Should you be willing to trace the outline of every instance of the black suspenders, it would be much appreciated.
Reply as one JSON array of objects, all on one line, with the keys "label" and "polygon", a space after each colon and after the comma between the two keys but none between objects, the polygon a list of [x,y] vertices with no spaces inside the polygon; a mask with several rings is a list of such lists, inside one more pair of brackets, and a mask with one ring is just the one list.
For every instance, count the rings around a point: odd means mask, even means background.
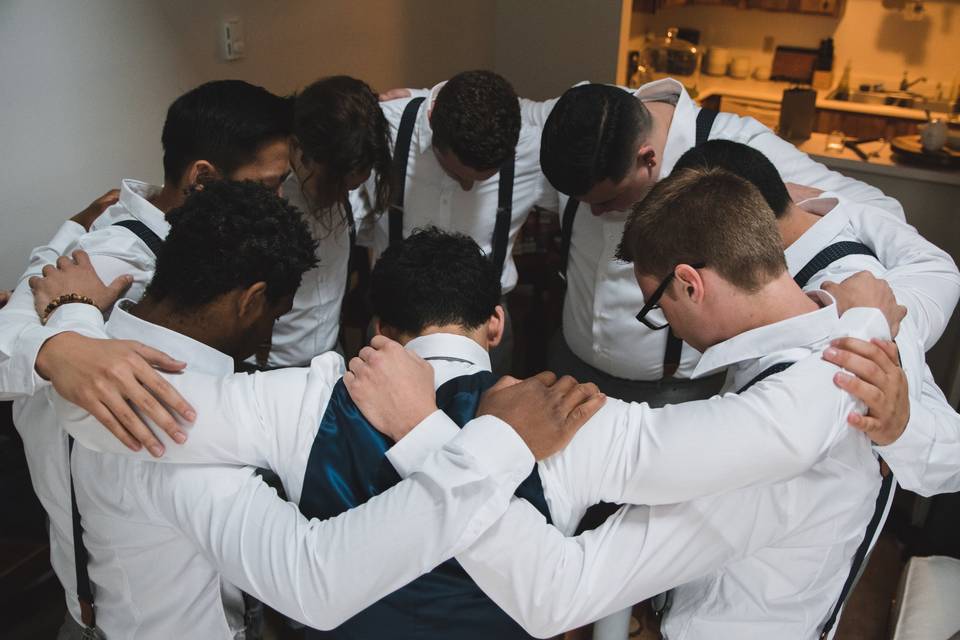
[{"label": "black suspenders", "polygon": [[[412,99],[405,108],[401,118],[394,151],[393,166],[394,173],[393,198],[388,216],[389,244],[395,244],[403,239],[403,220],[405,188],[410,146],[417,115],[425,98],[421,97]],[[515,157],[511,157],[499,169],[498,200],[496,219],[492,241],[492,259],[501,273],[506,259],[512,213],[515,167]]]},{"label": "black suspenders", "polygon": [[88,572],[88,552],[83,541],[81,517],[78,508],[74,486],[71,463],[74,439],[68,435],[68,472],[70,480],[70,489],[72,520],[72,529],[74,553],[76,582],[76,590],[81,612],[81,622],[85,628],[84,637],[96,626],[93,591]]},{"label": "black suspenders", "polygon": [[132,232],[146,244],[155,257],[158,255],[163,240],[141,221],[134,219],[120,220],[112,225],[125,228]]},{"label": "black suspenders", "polygon": [[810,279],[817,273],[837,260],[850,255],[866,255],[876,258],[875,253],[863,243],[851,241],[839,241],[826,247],[813,257],[794,277],[795,282],[802,288],[806,286]]}]

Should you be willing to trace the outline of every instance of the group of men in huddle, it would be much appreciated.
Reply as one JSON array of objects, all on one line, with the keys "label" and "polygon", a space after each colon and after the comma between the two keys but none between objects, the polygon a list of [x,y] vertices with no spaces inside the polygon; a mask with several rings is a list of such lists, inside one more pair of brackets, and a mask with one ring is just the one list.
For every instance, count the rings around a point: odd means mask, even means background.
[{"label": "group of men in huddle", "polygon": [[[309,638],[548,638],[658,595],[664,638],[828,638],[886,516],[895,483],[925,495],[960,489],[960,420],[932,379],[923,356],[942,334],[960,295],[960,274],[951,258],[907,226],[900,204],[871,187],[828,170],[752,119],[704,110],[671,78],[635,90],[583,83],[544,103],[520,99],[506,80],[489,71],[468,71],[428,90],[401,90],[382,103],[364,82],[343,76],[321,79],[289,99],[237,80],[197,86],[171,104],[162,132],[164,185],[127,180],[39,247],[0,317],[0,397],[13,399],[35,490],[49,515],[52,564],[64,586],[69,612],[60,636],[250,638],[247,594],[311,628]],[[504,296],[517,284],[512,244],[534,206],[555,210],[561,218],[561,272],[566,284],[562,332],[551,341],[549,371],[522,381],[507,377],[512,330]],[[349,257],[355,242],[371,248],[370,300],[376,337],[348,364],[336,350]],[[285,496],[266,484],[257,469],[275,472]]]}]

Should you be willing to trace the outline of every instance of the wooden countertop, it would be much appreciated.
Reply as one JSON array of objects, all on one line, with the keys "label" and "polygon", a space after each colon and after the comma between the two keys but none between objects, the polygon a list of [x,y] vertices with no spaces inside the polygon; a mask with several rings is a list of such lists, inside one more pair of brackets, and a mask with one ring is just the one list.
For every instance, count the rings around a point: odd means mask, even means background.
[{"label": "wooden countertop", "polygon": [[796,146],[816,160],[842,172],[844,169],[890,176],[902,179],[922,181],[960,187],[960,169],[948,169],[917,166],[897,162],[892,157],[890,146],[885,140],[862,144],[860,148],[869,155],[876,151],[876,156],[870,155],[869,161],[862,160],[850,149],[844,148],[842,152],[826,152],[827,134],[813,133],[809,139]]}]

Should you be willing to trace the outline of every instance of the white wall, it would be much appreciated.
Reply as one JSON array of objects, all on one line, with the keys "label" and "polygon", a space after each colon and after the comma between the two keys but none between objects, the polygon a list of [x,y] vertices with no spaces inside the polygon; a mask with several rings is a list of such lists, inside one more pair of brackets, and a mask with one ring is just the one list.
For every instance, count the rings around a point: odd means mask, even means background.
[{"label": "white wall", "polygon": [[128,175],[156,181],[162,179],[160,131],[168,102],[200,80],[182,54],[155,2],[147,0],[112,1],[108,0],[61,1],[39,0],[5,0],[0,5],[0,133],[3,154],[0,163],[0,286],[11,288],[22,271],[31,247],[46,241],[61,222]]}]

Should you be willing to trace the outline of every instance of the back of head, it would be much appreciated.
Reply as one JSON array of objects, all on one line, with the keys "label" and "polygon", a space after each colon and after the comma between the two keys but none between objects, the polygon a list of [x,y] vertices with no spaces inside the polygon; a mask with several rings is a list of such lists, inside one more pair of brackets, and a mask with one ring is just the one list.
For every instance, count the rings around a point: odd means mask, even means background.
[{"label": "back of head", "polygon": [[371,278],[371,298],[373,311],[382,324],[414,336],[431,326],[459,325],[466,329],[475,329],[490,319],[499,303],[501,294],[500,273],[472,238],[461,234],[449,233],[431,227],[417,231],[402,241],[391,245],[382,255],[374,267]]},{"label": "back of head", "polygon": [[316,264],[316,243],[297,209],[263,186],[252,182],[216,181],[189,195],[183,205],[169,212],[166,217],[170,225],[170,231],[157,256],[155,273],[146,293],[152,300],[170,302],[182,311],[194,310],[213,301],[223,294],[261,282],[266,282],[266,297],[271,303],[292,295],[299,286],[302,275]]},{"label": "back of head", "polygon": [[253,161],[257,153],[264,145],[290,136],[292,128],[292,105],[290,100],[275,95],[263,88],[238,80],[222,80],[205,83],[177,98],[169,107],[162,133],[165,178],[168,183],[177,183],[191,163],[200,160],[207,160],[226,178],[239,167]]},{"label": "back of head", "polygon": [[389,127],[380,107],[377,96],[365,82],[348,76],[332,76],[315,81],[295,97],[294,134],[306,159],[322,166],[330,189],[344,195],[347,190],[344,185],[348,175],[374,171],[376,175],[376,192],[373,210],[379,213],[388,207],[391,163]]},{"label": "back of head", "polygon": [[550,183],[560,192],[577,197],[589,192],[595,185],[608,179],[616,183],[620,182],[634,163],[637,150],[649,135],[653,122],[648,110],[634,95],[615,86],[599,84],[587,84],[574,87],[566,91],[553,108],[543,128],[540,153],[541,168]]},{"label": "back of head", "polygon": [[686,168],[720,168],[741,177],[757,187],[771,209],[777,217],[784,215],[790,203],[790,196],[780,175],[773,163],[761,152],[745,144],[726,140],[712,140],[692,148],[682,155],[676,164],[674,171]]},{"label": "back of head", "polygon": [[438,93],[430,115],[430,122],[433,134],[433,144],[443,151],[452,151],[462,163],[478,171],[483,171],[498,168],[514,155],[519,138],[521,119],[518,97],[510,83],[504,78],[490,71],[480,70],[459,73],[446,82]]},{"label": "back of head", "polygon": [[676,171],[656,185],[643,201],[635,205],[627,222],[617,258],[633,263],[638,274],[664,278],[678,264],[704,263],[732,285],[749,292],[754,292],[784,272],[786,267],[780,236],[774,216],[758,190],[747,181],[723,169],[713,168],[689,168]]}]

